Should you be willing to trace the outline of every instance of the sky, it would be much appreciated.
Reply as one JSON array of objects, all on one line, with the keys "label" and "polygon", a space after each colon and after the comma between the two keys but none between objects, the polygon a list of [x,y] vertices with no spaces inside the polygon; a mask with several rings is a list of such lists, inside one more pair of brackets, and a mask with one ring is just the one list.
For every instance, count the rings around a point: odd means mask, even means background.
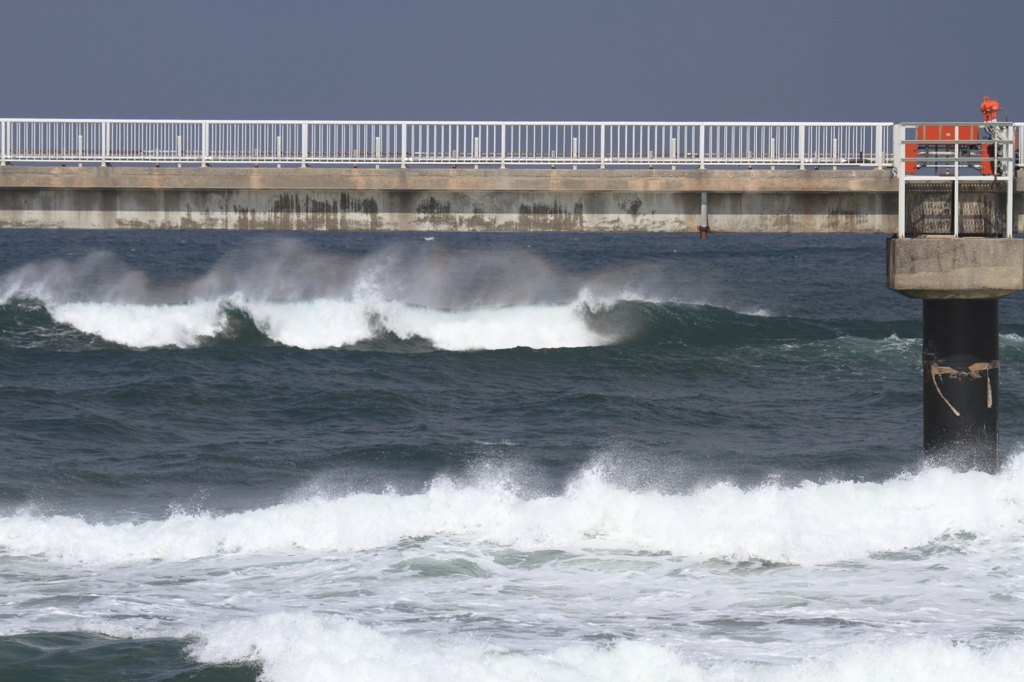
[{"label": "sky", "polygon": [[650,0],[525,0],[509,1],[315,0],[131,0],[6,0],[0,14],[0,117],[359,120],[652,121],[766,121],[845,122],[975,121],[983,94],[999,100],[1011,120],[1024,121],[1024,1],[965,2],[791,0],[787,2]]}]

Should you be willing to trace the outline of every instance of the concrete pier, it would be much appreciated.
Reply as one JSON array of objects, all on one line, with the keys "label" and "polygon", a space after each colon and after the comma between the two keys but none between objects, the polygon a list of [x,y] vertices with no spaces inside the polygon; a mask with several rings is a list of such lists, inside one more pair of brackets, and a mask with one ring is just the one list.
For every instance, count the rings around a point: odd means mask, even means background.
[{"label": "concrete pier", "polygon": [[995,473],[998,463],[998,299],[1024,289],[1024,240],[993,237],[920,236],[915,238],[890,238],[887,242],[887,281],[889,288],[909,297],[923,299],[923,321],[924,449],[929,460],[959,470],[978,470]]},{"label": "concrete pier", "polygon": [[961,470],[978,470],[994,474],[998,465],[999,358],[998,299],[943,298],[923,300],[924,448],[926,455],[932,462]]},{"label": "concrete pier", "polygon": [[895,178],[891,170],[772,170],[764,169],[664,170],[415,168],[108,167],[0,166],[0,228],[299,230],[654,232],[812,233],[897,233],[908,236],[887,241],[888,287],[924,302],[925,448],[931,458],[962,469],[996,470],[997,460],[998,376],[998,299],[1024,288],[1024,240],[1004,238],[1024,209],[1024,182],[1020,176],[1005,175],[1001,189],[979,180],[948,190],[938,183],[911,187],[909,212],[905,174],[899,170],[907,157],[900,156]]},{"label": "concrete pier", "polygon": [[0,166],[0,228],[343,230],[516,231],[607,231],[698,232],[701,224],[702,195],[706,193],[710,232],[894,233],[897,219],[897,180],[884,170],[604,170],[532,169],[264,168],[44,167]]},{"label": "concrete pier", "polygon": [[1024,289],[1024,240],[982,237],[954,237],[950,234],[901,239],[893,238],[887,240],[887,287],[909,297],[922,299],[999,298]]}]

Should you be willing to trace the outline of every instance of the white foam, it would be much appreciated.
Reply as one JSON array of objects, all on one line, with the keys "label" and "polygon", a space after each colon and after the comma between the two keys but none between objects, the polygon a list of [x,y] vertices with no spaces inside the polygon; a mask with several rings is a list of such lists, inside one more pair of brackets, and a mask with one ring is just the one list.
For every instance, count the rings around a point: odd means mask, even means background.
[{"label": "white foam", "polygon": [[[280,343],[304,349],[346,347],[390,332],[403,339],[422,338],[438,349],[456,351],[494,350],[521,347],[538,349],[590,347],[614,343],[631,336],[632,329],[593,328],[591,317],[624,301],[669,302],[701,305],[701,287],[690,288],[683,296],[667,295],[662,274],[649,268],[614,270],[583,275],[560,271],[534,254],[514,250],[449,252],[395,245],[358,258],[312,252],[297,242],[281,241],[260,250],[228,254],[205,274],[193,280],[169,284],[152,284],[145,272],[130,268],[113,253],[95,252],[75,260],[58,259],[29,264],[0,275],[0,304],[16,298],[40,300],[57,321],[133,349],[166,346],[191,347],[226,331],[232,309],[246,312],[265,335]],[[766,310],[755,308],[746,314],[767,315]]]},{"label": "white foam", "polygon": [[615,334],[595,332],[587,323],[588,312],[625,300],[656,300],[637,293],[637,284],[613,273],[599,273],[590,280],[557,271],[536,255],[515,251],[446,252],[393,246],[357,259],[337,255],[312,253],[298,243],[282,241],[264,251],[229,254],[206,274],[190,282],[153,285],[145,273],[129,267],[113,254],[98,251],[72,261],[60,259],[28,264],[0,276],[0,304],[16,298],[39,300],[57,321],[128,347],[194,346],[226,330],[230,308],[246,312],[266,335],[282,344],[308,349],[349,346],[388,332],[404,339],[423,338],[439,349],[460,351],[515,348],[575,348],[616,342]]},{"label": "white foam", "polygon": [[873,641],[837,648],[827,654],[790,664],[770,665],[732,661],[701,665],[689,661],[683,652],[641,641],[620,641],[608,649],[577,645],[542,654],[519,654],[467,640],[385,634],[338,616],[303,613],[278,613],[252,619],[223,622],[202,633],[190,653],[201,662],[215,664],[255,663],[262,667],[262,678],[269,682],[396,681],[440,680],[476,682],[521,680],[561,682],[668,682],[754,682],[848,682],[870,680],[878,682],[1012,681],[1024,679],[1019,661],[1024,654],[1024,645],[1017,643],[984,651],[931,638],[890,642]]},{"label": "white foam", "polygon": [[583,310],[578,304],[558,305],[537,304],[461,311],[439,311],[402,305],[390,305],[382,311],[383,325],[401,338],[421,337],[428,340],[439,349],[458,351],[477,350],[491,350],[525,347],[537,349],[554,348],[571,348],[604,345],[614,340],[593,331],[587,326]]},{"label": "white foam", "polygon": [[933,469],[881,483],[843,481],[786,487],[771,483],[748,491],[723,482],[685,496],[631,491],[608,483],[599,467],[584,472],[561,496],[530,499],[519,497],[500,484],[458,485],[440,478],[421,494],[356,494],[329,500],[321,497],[223,516],[174,514],[170,518],[139,523],[102,524],[66,516],[40,516],[25,512],[0,518],[0,550],[9,555],[41,555],[60,562],[96,564],[158,560],[181,561],[220,554],[343,552],[390,546],[409,537],[442,536],[532,550],[604,548],[666,552],[685,557],[725,557],[811,565],[866,558],[873,554],[923,546],[944,536],[963,532],[977,534],[978,539],[1008,537],[1019,543],[1024,515],[1024,472],[1019,459],[998,476]]},{"label": "white foam", "polygon": [[[0,276],[0,303],[19,297],[41,301],[57,321],[133,349],[166,346],[193,347],[227,330],[230,308],[246,312],[265,335],[280,343],[304,349],[346,347],[389,332],[403,339],[422,338],[438,349],[456,351],[494,350],[521,347],[537,349],[590,347],[614,343],[631,336],[631,329],[593,329],[588,318],[625,301],[706,305],[697,287],[681,296],[664,296],[658,273],[609,271],[586,277],[560,272],[535,255],[512,251],[430,252],[394,247],[356,259],[310,252],[294,242],[281,242],[265,251],[228,255],[206,274],[190,282],[155,286],[143,272],[130,268],[112,253],[96,252],[74,261],[59,259],[26,265]],[[771,315],[765,308],[738,309],[739,313],[757,316]]]},{"label": "white foam", "polygon": [[439,349],[456,351],[505,349],[519,347],[539,349],[595,346],[615,342],[615,338],[594,332],[586,322],[587,305],[579,302],[564,304],[541,304],[450,310],[435,309],[372,297],[365,299],[320,299],[286,302],[250,300],[239,294],[221,299],[170,305],[79,302],[47,305],[55,320],[104,339],[135,348],[168,346],[191,347],[223,331],[227,323],[227,307],[245,310],[264,334],[279,343],[305,349],[317,349],[348,346],[389,331],[402,339],[423,338]]},{"label": "white foam", "polygon": [[541,304],[499,307],[483,307],[456,311],[433,309],[370,296],[353,300],[319,300],[292,303],[238,302],[239,306],[248,310],[262,331],[277,342],[306,349],[328,348],[350,345],[384,332],[390,332],[403,339],[423,338],[439,349],[456,351],[504,349],[518,347],[543,348],[567,348],[602,345],[614,340],[591,331],[585,320],[585,311],[579,304],[549,305]]},{"label": "white foam", "polygon": [[375,336],[366,307],[356,302],[336,299],[317,299],[312,301],[287,303],[262,301],[238,302],[239,306],[247,310],[262,332],[279,343],[304,349],[313,349],[348,346]]},{"label": "white foam", "polygon": [[227,319],[219,301],[200,301],[191,303],[168,305],[150,305],[115,303],[67,303],[48,306],[55,321],[73,326],[83,332],[99,336],[108,341],[136,348],[169,346],[188,347],[195,346],[201,338],[216,336],[223,328]]}]

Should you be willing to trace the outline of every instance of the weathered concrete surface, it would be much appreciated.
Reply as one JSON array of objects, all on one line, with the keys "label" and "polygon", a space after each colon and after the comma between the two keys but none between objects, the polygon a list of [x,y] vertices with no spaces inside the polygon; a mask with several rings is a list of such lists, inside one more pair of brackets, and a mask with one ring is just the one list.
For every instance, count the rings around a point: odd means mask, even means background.
[{"label": "weathered concrete surface", "polygon": [[173,229],[554,231],[698,231],[702,192],[707,192],[711,231],[718,232],[834,232],[895,233],[897,181],[887,171],[649,170],[490,169],[238,168],[70,168],[17,166],[0,168],[0,227]]},{"label": "weathered concrete surface", "polygon": [[148,189],[325,190],[368,190],[413,191],[421,190],[478,191],[600,192],[607,191],[660,192],[729,192],[733,193],[786,192],[846,193],[897,192],[897,183],[889,171],[855,170],[834,171],[756,170],[649,170],[475,169],[464,167],[439,169],[305,168],[265,168],[212,167],[202,168],[107,167],[66,168],[59,167],[0,166],[0,188]]},{"label": "weathered concrete surface", "polygon": [[887,242],[887,285],[891,289],[912,298],[933,299],[967,299],[998,298],[1024,289],[1024,240],[987,237],[920,236],[913,238],[890,238]]}]

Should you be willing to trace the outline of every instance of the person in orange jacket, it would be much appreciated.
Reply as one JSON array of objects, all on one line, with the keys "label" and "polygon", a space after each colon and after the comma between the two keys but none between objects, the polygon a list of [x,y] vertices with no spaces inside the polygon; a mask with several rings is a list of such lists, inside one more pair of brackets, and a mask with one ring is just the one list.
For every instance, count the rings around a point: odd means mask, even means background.
[{"label": "person in orange jacket", "polygon": [[987,96],[984,96],[980,107],[984,122],[991,122],[997,120],[1000,107],[998,101],[992,100]]}]

